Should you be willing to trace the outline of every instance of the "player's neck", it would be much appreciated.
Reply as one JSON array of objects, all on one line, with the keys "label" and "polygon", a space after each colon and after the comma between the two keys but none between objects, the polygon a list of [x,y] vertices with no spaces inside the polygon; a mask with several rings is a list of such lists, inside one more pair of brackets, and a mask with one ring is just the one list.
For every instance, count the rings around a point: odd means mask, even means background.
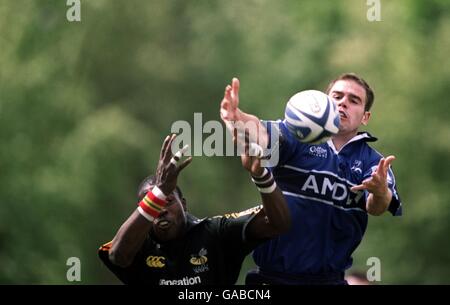
[{"label": "player's neck", "polygon": [[333,145],[334,145],[336,150],[340,152],[341,148],[355,136],[357,135],[357,131],[352,131],[354,132],[343,133],[339,133],[336,135],[332,137]]}]

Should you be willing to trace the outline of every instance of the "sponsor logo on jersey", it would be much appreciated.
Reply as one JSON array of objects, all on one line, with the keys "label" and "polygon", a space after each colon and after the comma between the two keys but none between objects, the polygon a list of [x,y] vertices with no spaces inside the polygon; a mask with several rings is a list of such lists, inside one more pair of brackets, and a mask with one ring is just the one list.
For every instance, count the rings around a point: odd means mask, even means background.
[{"label": "sponsor logo on jersey", "polygon": [[314,194],[318,194],[326,196],[334,200],[340,201],[346,198],[348,194],[347,187],[344,183],[341,183],[327,177],[313,175],[309,175],[306,180],[301,189],[302,191],[311,192],[311,190]]},{"label": "sponsor logo on jersey", "polygon": [[176,279],[170,280],[164,279],[160,279],[159,284],[160,285],[190,285],[201,284],[201,280],[200,276],[191,277],[187,277],[187,276],[180,279]]},{"label": "sponsor logo on jersey", "polygon": [[203,265],[207,263],[208,259],[206,255],[207,255],[207,251],[205,248],[201,248],[201,249],[198,254],[191,254],[190,264],[198,266],[199,265]]},{"label": "sponsor logo on jersey", "polygon": [[364,192],[361,191],[356,193],[351,192],[349,187],[353,186],[347,182],[325,174],[310,174],[306,176],[306,179],[300,189],[302,194],[308,198],[314,200],[319,201],[337,206],[340,206],[344,208],[358,207],[361,199],[362,199]]},{"label": "sponsor logo on jersey", "polygon": [[201,248],[198,254],[191,254],[191,256],[190,263],[195,266],[193,266],[193,271],[196,273],[200,273],[209,271],[209,267],[207,263],[208,259],[206,255],[207,255],[207,251],[205,248]]},{"label": "sponsor logo on jersey", "polygon": [[152,268],[163,268],[165,265],[165,257],[161,256],[148,256],[146,260],[147,267],[148,266]]},{"label": "sponsor logo on jersey", "polygon": [[209,271],[209,267],[208,264],[204,264],[202,265],[201,265],[193,267],[193,271],[196,273],[200,273]]},{"label": "sponsor logo on jersey", "polygon": [[357,174],[362,174],[362,161],[360,160],[355,160],[353,163],[352,167],[351,165],[351,171]]},{"label": "sponsor logo on jersey", "polygon": [[327,158],[327,150],[322,147],[318,146],[310,146],[309,150],[309,154],[314,156],[323,158]]}]

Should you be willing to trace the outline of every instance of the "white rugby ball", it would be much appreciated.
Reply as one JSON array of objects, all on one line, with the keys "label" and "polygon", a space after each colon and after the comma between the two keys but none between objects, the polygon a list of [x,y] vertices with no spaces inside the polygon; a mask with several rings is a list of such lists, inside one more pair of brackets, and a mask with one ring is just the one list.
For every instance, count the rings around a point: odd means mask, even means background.
[{"label": "white rugby ball", "polygon": [[304,143],[315,144],[319,144],[325,142],[333,135],[338,133],[340,121],[340,116],[336,105],[333,100],[324,93],[316,90],[306,90],[293,95],[288,102],[285,111],[285,123],[291,133],[300,141]]}]

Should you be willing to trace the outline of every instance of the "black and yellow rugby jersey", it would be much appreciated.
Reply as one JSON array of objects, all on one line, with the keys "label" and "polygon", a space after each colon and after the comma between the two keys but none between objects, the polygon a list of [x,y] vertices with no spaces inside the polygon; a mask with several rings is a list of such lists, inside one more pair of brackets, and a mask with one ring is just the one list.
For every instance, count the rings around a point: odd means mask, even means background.
[{"label": "black and yellow rugby jersey", "polygon": [[99,249],[99,257],[112,272],[125,284],[176,285],[217,284],[234,284],[238,278],[243,260],[250,252],[265,240],[245,240],[245,227],[262,207],[256,207],[240,213],[236,213],[199,220],[188,214],[188,230],[183,238],[163,243],[158,243],[149,235],[130,266],[122,268],[111,263],[109,259],[108,252],[111,246],[111,242],[104,245]]}]

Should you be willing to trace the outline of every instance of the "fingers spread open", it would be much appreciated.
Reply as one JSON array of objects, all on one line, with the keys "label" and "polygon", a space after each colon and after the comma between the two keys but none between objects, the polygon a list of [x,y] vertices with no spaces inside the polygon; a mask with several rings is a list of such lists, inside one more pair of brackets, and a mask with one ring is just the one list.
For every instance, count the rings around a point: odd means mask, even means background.
[{"label": "fingers spread open", "polygon": [[364,180],[363,180],[361,184],[356,186],[351,187],[351,191],[354,192],[361,190],[367,190],[370,186],[372,182],[373,184],[373,177],[369,178],[368,178]]},{"label": "fingers spread open", "polygon": [[231,97],[232,103],[232,109],[236,109],[238,107],[239,101],[239,90],[240,84],[238,79],[237,78],[233,78],[232,83]]},{"label": "fingers spread open", "polygon": [[240,83],[238,78],[233,78],[232,81],[232,88],[234,92],[238,94],[239,93]]},{"label": "fingers spread open", "polygon": [[163,159],[164,155],[166,150],[171,136],[169,134],[165,139],[162,146],[160,154],[160,159]]},{"label": "fingers spread open", "polygon": [[172,156],[172,144],[175,138],[176,138],[176,134],[172,134],[170,137],[168,144],[165,150],[163,159],[164,163],[165,164],[169,163]]},{"label": "fingers spread open", "polygon": [[374,172],[374,173],[378,173],[381,172],[384,166],[384,158],[381,158]]},{"label": "fingers spread open", "polygon": [[232,87],[229,85],[227,85],[226,90],[225,88],[224,99],[229,100],[231,100],[232,96],[231,95]]},{"label": "fingers spread open", "polygon": [[189,146],[189,145],[186,144],[183,148],[176,152],[170,160],[170,163],[176,167],[178,162],[181,158],[186,152]]},{"label": "fingers spread open", "polygon": [[367,189],[367,187],[363,184],[358,185],[353,187],[351,187],[351,191],[353,192],[357,192],[358,191]]},{"label": "fingers spread open", "polygon": [[178,168],[178,172],[179,172],[185,168],[185,167],[191,163],[193,159],[191,155],[190,157],[189,157],[180,164]]},{"label": "fingers spread open", "polygon": [[178,150],[173,156],[172,159],[176,161],[177,163],[180,159],[184,154],[187,150],[189,146],[190,145],[185,145],[182,149]]},{"label": "fingers spread open", "polygon": [[396,158],[395,156],[391,155],[385,158],[387,164],[390,165]]},{"label": "fingers spread open", "polygon": [[387,171],[388,171],[391,164],[396,158],[395,156],[392,155],[388,156],[385,160],[384,167],[385,165],[384,171],[387,176]]}]

